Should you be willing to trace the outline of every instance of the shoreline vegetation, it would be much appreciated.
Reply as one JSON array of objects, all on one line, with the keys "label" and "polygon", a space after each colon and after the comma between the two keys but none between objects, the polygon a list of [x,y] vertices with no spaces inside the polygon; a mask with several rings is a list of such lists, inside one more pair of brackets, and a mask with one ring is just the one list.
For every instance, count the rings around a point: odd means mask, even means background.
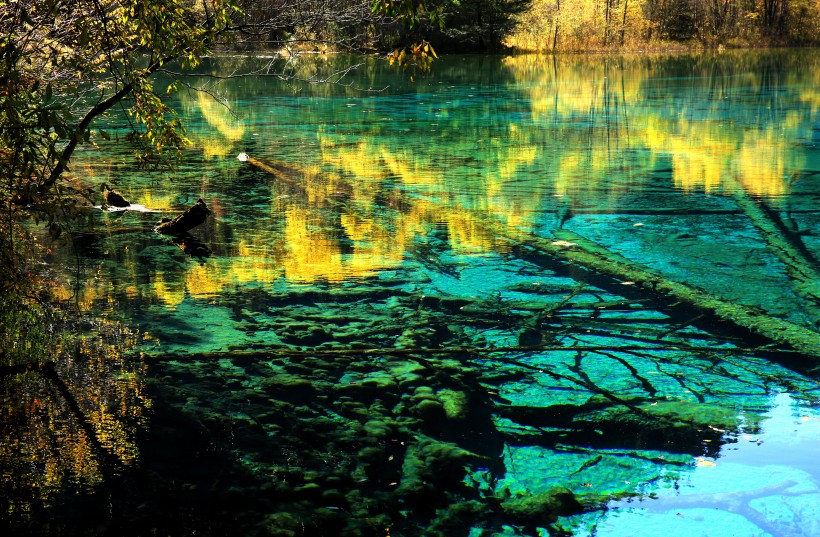
[{"label": "shoreline vegetation", "polygon": [[[439,1],[427,2],[412,24],[388,22],[375,32],[364,30],[355,38],[359,51],[386,52],[411,42],[428,44],[438,53],[644,53],[802,47],[820,46],[820,4],[809,0],[732,0],[720,3],[710,3],[703,0],[679,0],[672,2],[653,0],[469,0],[458,2]],[[277,42],[283,52],[350,52],[350,42],[333,35],[297,30]],[[264,48],[269,41],[253,38],[238,43],[241,50]]]},{"label": "shoreline vegetation", "polygon": [[500,42],[504,46],[517,51],[536,52],[649,52],[716,50],[743,48],[779,48],[820,44],[820,5],[806,0],[777,0],[710,2],[695,0],[668,2],[641,0],[532,0],[527,7],[515,15],[513,28]]},{"label": "shoreline vegetation", "polygon": [[[478,56],[509,55],[577,56],[586,55],[592,56],[607,55],[639,55],[718,53],[737,51],[756,51],[813,48],[820,48],[820,42],[816,43],[796,45],[792,44],[736,44],[730,45],[695,42],[685,43],[662,42],[658,43],[646,43],[641,46],[579,49],[550,50],[515,46],[509,46],[493,51],[469,51],[442,53],[442,55],[474,55]],[[250,56],[278,58],[284,59],[301,55],[312,55],[319,56],[341,54],[348,54],[343,50],[330,50],[326,48],[310,48],[298,49],[289,47],[278,49],[223,49],[214,51],[209,57],[240,56]],[[383,52],[373,52],[380,57]]]}]

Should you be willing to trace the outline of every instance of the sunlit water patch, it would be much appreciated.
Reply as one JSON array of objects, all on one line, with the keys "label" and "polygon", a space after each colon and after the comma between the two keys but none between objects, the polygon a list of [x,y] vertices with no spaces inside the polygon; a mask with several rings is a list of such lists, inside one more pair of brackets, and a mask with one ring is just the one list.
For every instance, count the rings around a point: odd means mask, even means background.
[{"label": "sunlit water patch", "polygon": [[820,532],[820,477],[815,460],[816,444],[820,438],[820,416],[815,409],[804,409],[785,393],[774,397],[773,408],[764,414],[760,432],[753,434],[745,434],[732,438],[715,458],[697,457],[693,463],[695,468],[663,487],[654,488],[645,496],[611,503],[606,518],[592,525],[594,532],[579,531],[578,535],[600,535],[615,536],[663,534],[673,536],[768,535],[809,536]]}]

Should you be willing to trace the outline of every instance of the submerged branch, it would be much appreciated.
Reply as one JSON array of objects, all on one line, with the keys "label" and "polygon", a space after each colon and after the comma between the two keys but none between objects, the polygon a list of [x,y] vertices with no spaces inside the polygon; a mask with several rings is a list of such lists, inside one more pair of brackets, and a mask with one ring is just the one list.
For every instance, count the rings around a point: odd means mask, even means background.
[{"label": "submerged branch", "polygon": [[[216,360],[227,358],[246,360],[264,360],[274,358],[362,357],[373,356],[430,356],[447,355],[478,356],[488,360],[506,361],[504,358],[492,357],[493,354],[557,352],[627,352],[650,351],[675,351],[695,353],[740,355],[771,354],[795,354],[796,351],[753,348],[715,348],[689,345],[677,342],[664,345],[579,345],[572,346],[552,345],[494,347],[460,347],[426,348],[419,347],[407,348],[368,347],[364,348],[319,348],[307,349],[275,348],[264,350],[238,351],[218,351],[183,355],[176,353],[144,354],[145,357],[156,361],[189,359],[194,360]],[[516,362],[517,365],[541,372],[542,367]],[[0,376],[4,372],[0,368]]]}]

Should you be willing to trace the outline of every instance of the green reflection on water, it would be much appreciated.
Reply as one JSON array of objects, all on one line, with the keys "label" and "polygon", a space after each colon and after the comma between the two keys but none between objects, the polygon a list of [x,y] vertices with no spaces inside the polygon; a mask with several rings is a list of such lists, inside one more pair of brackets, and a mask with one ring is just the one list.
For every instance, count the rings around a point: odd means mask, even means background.
[{"label": "green reflection on water", "polygon": [[[166,215],[204,198],[214,215],[194,232],[211,252],[197,259],[149,230],[159,214],[133,211],[101,214],[96,232],[83,235],[83,304],[126,317],[156,337],[156,346],[145,345],[156,414],[141,458],[157,503],[177,497],[171,481],[185,482],[187,518],[170,522],[151,501],[128,520],[146,531],[226,530],[237,521],[247,535],[344,529],[344,535],[535,534],[554,522],[544,504],[521,504],[562,486],[587,502],[592,514],[559,523],[580,534],[612,526],[597,503],[675,489],[690,473],[720,463],[724,444],[764,434],[766,421],[782,424],[782,414],[766,414],[787,393],[810,421],[816,419],[817,385],[811,377],[736,348],[752,345],[740,335],[710,333],[615,285],[586,285],[583,271],[546,262],[509,240],[521,231],[560,238],[558,228],[575,231],[667,275],[811,327],[819,320],[791,288],[787,274],[742,210],[743,200],[761,200],[799,231],[817,227],[819,59],[805,51],[706,56],[445,58],[432,75],[414,84],[371,59],[343,85],[291,86],[271,77],[200,81],[232,107],[220,107],[207,94],[182,92],[177,98],[194,144],[182,165],[169,176],[135,171],[126,146],[103,143],[74,164],[78,182],[115,184],[133,202]],[[763,496],[817,496],[815,476],[801,467],[775,483],[757,483]],[[749,524],[787,533],[794,516],[820,516],[800,504],[790,520],[750,506],[739,515]],[[486,349],[536,344],[576,346],[572,351],[486,353]],[[241,151],[287,170],[275,178],[234,159]],[[480,348],[451,356],[390,353],[398,348]],[[262,59],[216,58],[208,68],[218,75]],[[307,74],[350,59],[329,58],[299,66]],[[817,238],[802,234],[808,255],[817,252]],[[708,524],[733,524],[728,508],[724,518],[705,517]],[[675,520],[675,513],[652,513],[651,522]],[[729,476],[744,475],[749,464],[740,460]],[[637,531],[647,522],[636,516],[625,525]],[[192,436],[195,469],[183,445]]]}]

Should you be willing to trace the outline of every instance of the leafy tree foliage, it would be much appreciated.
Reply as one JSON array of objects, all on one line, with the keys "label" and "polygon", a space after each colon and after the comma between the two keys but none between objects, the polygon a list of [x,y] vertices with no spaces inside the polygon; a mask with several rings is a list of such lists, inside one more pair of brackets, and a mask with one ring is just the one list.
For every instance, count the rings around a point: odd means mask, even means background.
[{"label": "leafy tree foliage", "polygon": [[271,51],[284,51],[290,54],[306,49],[312,50],[362,51],[371,48],[378,35],[378,29],[400,14],[386,12],[387,7],[367,0],[240,0],[242,13],[236,16],[233,28],[233,48],[264,49]]},{"label": "leafy tree foliage", "polygon": [[177,151],[185,144],[184,131],[152,84],[152,75],[169,62],[179,60],[183,67],[195,67],[201,57],[219,42],[237,8],[233,0],[207,0],[197,7],[175,0],[45,0],[16,0],[0,5],[0,33],[4,36],[0,42],[0,76],[6,90],[0,97],[0,121],[3,126],[0,142],[4,155],[0,164],[4,177],[17,180],[10,188],[18,205],[29,205],[50,192],[57,184],[78,144],[91,141],[93,120],[120,104],[126,109],[133,123],[131,138],[141,146],[136,156],[146,165],[159,165],[163,160],[165,150]]},{"label": "leafy tree foliage", "polygon": [[155,88],[151,77],[170,62],[177,61],[183,67],[197,66],[199,58],[221,42],[237,9],[234,0],[205,0],[198,4],[180,0],[10,0],[0,3],[0,287],[2,315],[0,321],[1,362],[5,363],[26,362],[47,357],[56,344],[55,332],[60,316],[49,291],[49,275],[41,261],[47,250],[38,245],[36,234],[22,224],[25,218],[45,219],[52,234],[59,234],[64,217],[77,214],[77,198],[96,196],[93,191],[70,187],[63,178],[76,147],[108,134],[94,128],[94,120],[117,108],[125,112],[132,126],[129,138],[137,144],[136,156],[145,166],[160,166],[169,161],[186,144],[185,130],[162,98],[171,88]]},{"label": "leafy tree foliage", "polygon": [[773,45],[815,43],[820,42],[820,4],[813,0],[533,0],[531,6],[517,18],[518,24],[507,42],[518,48],[545,50],[591,50],[618,47],[644,48],[648,44],[656,43],[662,46],[675,43],[717,45]]},{"label": "leafy tree foliage", "polygon": [[449,50],[496,51],[502,48],[505,39],[514,29],[516,22],[516,16],[525,11],[531,4],[531,0],[450,0],[443,6],[444,18],[443,29],[435,39],[441,46]]},{"label": "leafy tree foliage", "polygon": [[532,0],[433,0],[429,2],[420,3],[413,0],[374,0],[374,9],[397,18],[406,25],[400,33],[400,40],[407,41],[409,35],[418,42],[431,43],[441,50],[452,51],[495,51],[503,48],[504,39],[511,33],[516,23],[516,15],[526,11]]}]

